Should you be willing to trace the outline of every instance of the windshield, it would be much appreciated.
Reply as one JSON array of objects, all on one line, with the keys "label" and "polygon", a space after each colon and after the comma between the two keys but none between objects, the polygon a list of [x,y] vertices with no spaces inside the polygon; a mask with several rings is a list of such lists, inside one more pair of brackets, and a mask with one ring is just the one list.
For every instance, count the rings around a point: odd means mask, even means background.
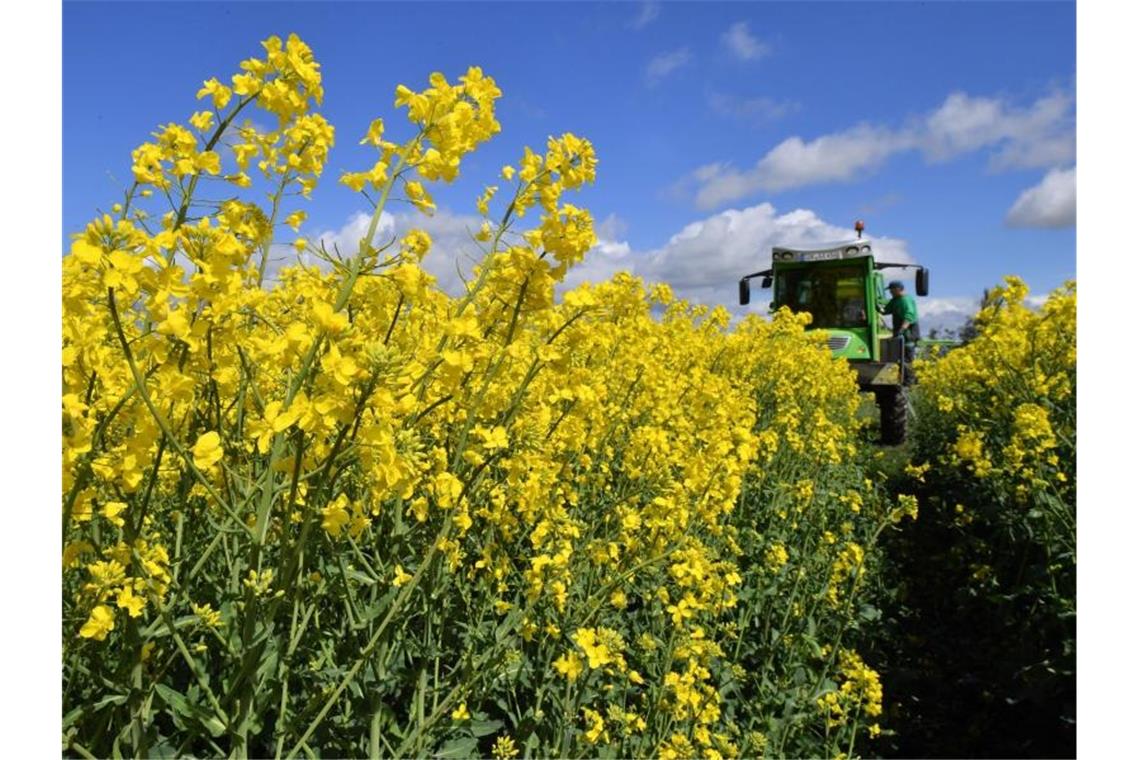
[{"label": "windshield", "polygon": [[777,308],[785,305],[793,311],[812,313],[812,327],[860,327],[868,324],[865,302],[864,273],[863,267],[810,267],[801,269],[790,269],[778,273],[776,286]]}]

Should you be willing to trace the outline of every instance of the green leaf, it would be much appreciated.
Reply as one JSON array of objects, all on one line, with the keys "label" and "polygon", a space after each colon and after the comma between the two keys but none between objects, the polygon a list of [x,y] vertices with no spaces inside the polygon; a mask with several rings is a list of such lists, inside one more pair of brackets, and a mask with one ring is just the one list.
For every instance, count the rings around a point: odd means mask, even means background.
[{"label": "green leaf", "polygon": [[65,730],[74,724],[86,711],[86,707],[82,706],[73,709],[64,716],[62,724],[62,728]]},{"label": "green leaf", "polygon": [[177,750],[167,739],[163,738],[153,745],[148,748],[148,757],[152,760],[174,760],[179,757]]},{"label": "green leaf", "polygon": [[215,738],[225,733],[226,728],[224,723],[216,716],[198,705],[193,703],[183,695],[175,690],[162,684],[156,684],[155,690],[171,709],[184,718],[190,719],[203,727]]},{"label": "green leaf", "polygon": [[448,741],[438,752],[432,755],[437,758],[461,758],[470,757],[477,754],[478,744],[478,740],[473,737],[462,737]]},{"label": "green leaf", "polygon": [[167,705],[180,714],[185,715],[190,715],[190,704],[184,695],[163,684],[156,684],[155,690]]},{"label": "green leaf", "polygon": [[376,583],[375,579],[356,569],[346,569],[345,574],[347,577],[359,583],[366,585],[372,585]]},{"label": "green leaf", "polygon": [[498,731],[504,725],[502,720],[471,720],[468,726],[471,732],[474,737],[480,737],[492,734]]},{"label": "green leaf", "polygon": [[212,737],[216,738],[225,733],[226,728],[222,721],[214,716],[204,714],[200,716],[202,725],[205,727]]},{"label": "green leaf", "polygon": [[97,711],[109,705],[119,705],[123,704],[127,701],[128,697],[127,695],[112,695],[103,698],[97,702],[92,706],[95,711]]}]

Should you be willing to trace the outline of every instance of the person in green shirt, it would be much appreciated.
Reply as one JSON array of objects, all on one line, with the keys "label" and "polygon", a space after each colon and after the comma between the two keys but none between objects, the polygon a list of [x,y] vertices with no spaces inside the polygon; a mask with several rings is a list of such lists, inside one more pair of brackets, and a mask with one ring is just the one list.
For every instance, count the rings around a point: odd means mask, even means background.
[{"label": "person in green shirt", "polygon": [[905,293],[903,282],[895,280],[889,283],[888,288],[892,298],[886,304],[880,307],[882,313],[892,316],[892,330],[894,337],[902,336],[904,340],[904,382],[908,384],[913,383],[913,375],[910,366],[913,361],[917,342],[920,336],[917,307],[913,297]]}]

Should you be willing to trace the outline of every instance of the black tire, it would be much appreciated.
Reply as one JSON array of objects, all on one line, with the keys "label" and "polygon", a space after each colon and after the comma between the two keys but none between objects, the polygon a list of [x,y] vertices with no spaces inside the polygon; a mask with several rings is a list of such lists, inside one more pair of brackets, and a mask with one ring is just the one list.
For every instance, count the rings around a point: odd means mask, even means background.
[{"label": "black tire", "polygon": [[875,394],[880,413],[880,422],[881,442],[885,445],[900,445],[906,440],[907,424],[907,398],[906,389],[901,386],[890,386],[876,389]]}]

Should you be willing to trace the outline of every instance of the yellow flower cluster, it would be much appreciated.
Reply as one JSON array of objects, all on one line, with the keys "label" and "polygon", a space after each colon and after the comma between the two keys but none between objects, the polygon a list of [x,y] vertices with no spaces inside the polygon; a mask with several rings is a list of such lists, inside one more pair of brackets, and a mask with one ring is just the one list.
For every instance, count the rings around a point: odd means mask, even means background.
[{"label": "yellow flower cluster", "polygon": [[[89,617],[78,632],[81,637],[102,641],[114,627],[117,610],[122,610],[131,618],[139,618],[149,605],[162,609],[171,580],[169,555],[164,547],[155,541],[153,534],[150,541],[140,537],[130,544],[122,540],[104,548],[100,554],[104,559],[92,561],[85,566],[90,580],[82,586],[77,599],[79,604],[90,608]],[[76,566],[76,557],[86,553],[94,553],[93,542],[78,540],[68,544],[64,551],[64,567]]]},{"label": "yellow flower cluster", "polygon": [[934,407],[929,414],[939,422],[936,428],[954,430],[952,440],[941,443],[940,455],[949,463],[959,466],[976,477],[1007,485],[1010,493],[1024,504],[1034,492],[1053,491],[1064,501],[1072,489],[1075,429],[1074,393],[1076,360],[1075,335],[1076,305],[1075,284],[1070,283],[1052,293],[1038,311],[1026,304],[1028,289],[1020,279],[1009,276],[1003,286],[993,289],[976,318],[977,337],[966,346],[919,367],[923,398]]},{"label": "yellow flower cluster", "polygon": [[[882,713],[882,699],[883,695],[879,674],[864,663],[857,653],[844,649],[839,651],[838,665],[841,683],[838,688],[827,692],[816,700],[818,708],[826,714],[828,727],[841,726],[861,715],[877,719]],[[873,736],[878,735],[880,729],[877,723],[873,723],[868,726],[868,733]]]},{"label": "yellow flower cluster", "polygon": [[863,547],[854,542],[849,542],[842,549],[832,564],[830,582],[827,589],[826,596],[829,603],[834,606],[839,606],[842,600],[860,584],[863,576],[863,564],[865,553]]},{"label": "yellow flower cluster", "polygon": [[[386,140],[383,121],[374,121],[362,140],[380,152],[371,169],[343,174],[341,182],[370,195],[374,213],[356,251],[330,251],[301,239],[297,249],[322,263],[279,266],[269,258],[275,236],[303,224],[305,212],[285,206],[313,190],[333,144],[333,128],[311,110],[322,98],[320,70],[308,47],[294,36],[266,40],[264,57],[245,61],[229,86],[213,78],[199,92],[214,108],[165,129],[134,153],[136,183],[116,217],[102,216],[77,235],[63,266],[63,525],[68,637],[103,641],[110,651],[180,636],[178,614],[226,644],[209,653],[212,675],[181,645],[155,679],[230,685],[204,697],[243,753],[269,739],[308,749],[315,731],[329,754],[363,754],[348,732],[323,726],[333,705],[413,684],[382,701],[421,705],[397,717],[388,742],[443,740],[438,715],[462,724],[520,671],[533,679],[534,721],[582,722],[581,739],[619,752],[734,756],[739,730],[722,708],[721,684],[733,674],[728,655],[755,608],[740,608],[745,547],[761,518],[775,525],[755,554],[773,583],[796,582],[808,570],[833,601],[864,555],[851,516],[863,499],[854,476],[833,487],[826,479],[851,468],[856,446],[853,376],[789,312],[732,326],[728,311],[691,305],[626,274],[557,294],[555,288],[596,242],[592,216],[563,197],[595,179],[597,159],[589,141],[569,133],[550,138],[542,155],[530,150],[478,199],[480,261],[461,295],[444,294],[421,264],[433,242],[421,229],[384,244],[375,237],[386,203],[399,195],[427,214],[435,205],[425,183],[454,180],[465,157],[499,131],[496,82],[473,66],[454,85],[437,72],[425,90],[396,89],[413,131],[402,143]],[[220,177],[241,189],[253,182],[245,172],[254,160],[269,186],[268,207],[251,200],[199,201],[197,182]],[[1050,440],[1027,411],[1018,442],[1028,452]],[[272,132],[235,121],[251,105],[278,117]],[[155,187],[172,206],[155,223],[143,208]],[[286,702],[298,689],[324,703],[296,713]],[[501,758],[519,753],[505,734],[485,750]],[[741,508],[743,491],[772,502],[762,514]],[[565,754],[568,730],[552,730],[548,754]],[[85,674],[100,654],[68,647]],[[838,555],[821,537],[833,530],[849,538]],[[414,678],[384,677],[420,657]],[[428,745],[396,744],[392,754],[428,753]],[[221,135],[233,126],[237,137],[223,158]],[[799,554],[815,558],[809,569],[786,567]],[[520,229],[530,209],[540,210],[533,228]],[[428,689],[439,713],[422,714]],[[261,718],[288,707],[289,721]],[[426,640],[412,644],[407,630],[423,630]],[[565,692],[554,711],[541,700]]]}]

